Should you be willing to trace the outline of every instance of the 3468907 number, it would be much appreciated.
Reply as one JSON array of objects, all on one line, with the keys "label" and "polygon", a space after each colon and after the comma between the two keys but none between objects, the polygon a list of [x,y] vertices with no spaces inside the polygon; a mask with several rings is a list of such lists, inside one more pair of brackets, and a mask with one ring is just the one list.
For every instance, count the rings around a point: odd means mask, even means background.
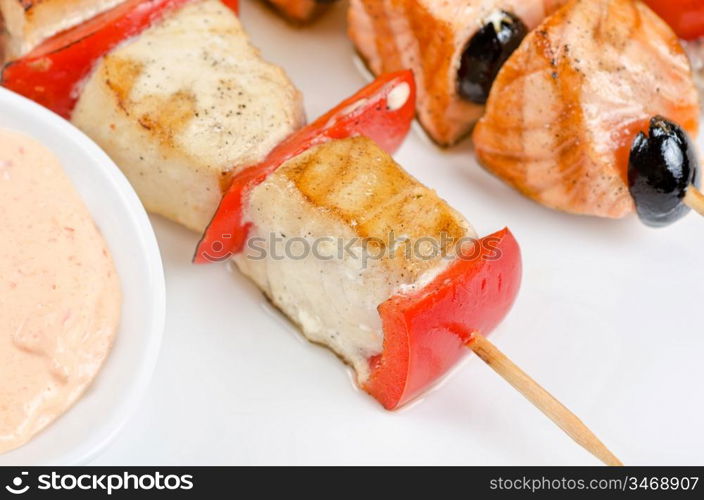
[{"label": "3468907 number", "polygon": [[629,490],[649,490],[658,491],[677,490],[690,491],[696,489],[699,479],[697,476],[686,477],[642,477],[644,478],[633,477],[629,478],[627,486]]}]

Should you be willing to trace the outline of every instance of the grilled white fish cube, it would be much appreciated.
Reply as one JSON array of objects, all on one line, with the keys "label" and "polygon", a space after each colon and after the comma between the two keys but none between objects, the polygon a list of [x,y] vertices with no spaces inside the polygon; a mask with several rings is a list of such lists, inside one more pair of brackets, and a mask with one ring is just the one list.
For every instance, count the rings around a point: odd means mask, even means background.
[{"label": "grilled white fish cube", "polygon": [[262,60],[259,52],[250,42],[237,17],[218,0],[196,0],[183,7],[105,56],[85,85],[71,120],[98,143],[125,172],[148,210],[163,215],[196,231],[202,231],[211,218],[231,177],[237,170],[263,160],[271,149],[305,123],[301,95],[280,68]]},{"label": "grilled white fish cube", "polygon": [[376,308],[393,295],[426,285],[449,265],[459,242],[477,236],[466,220],[430,190],[409,175],[372,141],[363,136],[324,143],[286,162],[251,192],[244,216],[252,225],[252,230],[244,252],[234,257],[237,266],[259,286],[276,306],[298,325],[309,340],[327,346],[355,368],[360,384],[364,383],[369,374],[369,358],[381,353],[383,346],[382,324]]},{"label": "grilled white fish cube", "polygon": [[[121,3],[126,0],[0,0],[0,16],[4,21],[4,35],[0,39],[0,43],[4,43],[4,50],[0,49],[0,62],[3,51],[7,60],[15,59],[24,55],[48,38],[62,31],[78,25],[87,20]],[[0,31],[2,31],[2,22],[0,22]]]}]

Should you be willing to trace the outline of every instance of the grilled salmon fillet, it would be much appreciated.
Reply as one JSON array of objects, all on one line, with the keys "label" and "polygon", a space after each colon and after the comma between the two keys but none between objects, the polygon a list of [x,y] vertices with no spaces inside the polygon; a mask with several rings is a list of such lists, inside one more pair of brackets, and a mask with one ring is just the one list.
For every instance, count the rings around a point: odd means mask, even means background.
[{"label": "grilled salmon fillet", "polygon": [[689,56],[694,73],[695,80],[700,92],[700,104],[704,106],[704,39],[700,39],[693,41],[683,41],[683,44]]},{"label": "grilled salmon fillet", "polygon": [[262,60],[258,50],[251,45],[236,16],[218,0],[195,0],[105,56],[85,85],[72,116],[72,122],[94,139],[125,172],[147,209],[176,221],[195,231],[202,231],[210,220],[233,173],[239,169],[263,160],[270,150],[305,122],[301,96],[281,69]]},{"label": "grilled salmon fillet", "polygon": [[29,52],[43,41],[57,33],[77,25],[121,3],[126,0],[0,0],[0,17],[4,19],[4,36],[0,37],[0,43],[4,43],[4,50],[0,48],[0,57],[4,51],[5,60],[13,60]]},{"label": "grilled salmon fillet", "polygon": [[374,74],[411,68],[415,72],[418,86],[418,118],[432,139],[445,146],[455,143],[469,132],[483,112],[483,106],[465,100],[458,93],[457,75],[462,54],[473,36],[491,16],[502,10],[515,14],[529,28],[533,28],[566,0],[351,0],[348,16],[349,34],[358,51]]},{"label": "grilled salmon fillet", "polygon": [[696,137],[699,117],[698,97],[688,60],[677,38],[668,25],[643,4],[632,0],[573,0],[531,33],[502,68],[491,91],[486,112],[474,131],[475,148],[480,162],[488,169],[527,196],[551,208],[573,213],[618,218],[633,212],[634,206],[627,185],[628,154],[637,131],[646,130],[651,116],[661,115],[679,124]]},{"label": "grilled salmon fillet", "polygon": [[284,15],[287,19],[296,23],[305,23],[310,21],[323,11],[327,5],[337,0],[264,0],[269,4],[275,8]]},{"label": "grilled salmon fillet", "polygon": [[234,257],[237,266],[259,286],[277,307],[296,323],[310,340],[328,346],[356,369],[360,384],[365,382],[369,372],[369,358],[382,353],[383,341],[382,324],[376,308],[391,296],[403,290],[409,291],[428,283],[450,264],[456,245],[464,238],[475,238],[476,234],[463,217],[452,209],[432,191],[410,176],[371,140],[362,137],[328,142],[313,148],[285,163],[252,191],[244,213],[252,228],[245,251]]}]

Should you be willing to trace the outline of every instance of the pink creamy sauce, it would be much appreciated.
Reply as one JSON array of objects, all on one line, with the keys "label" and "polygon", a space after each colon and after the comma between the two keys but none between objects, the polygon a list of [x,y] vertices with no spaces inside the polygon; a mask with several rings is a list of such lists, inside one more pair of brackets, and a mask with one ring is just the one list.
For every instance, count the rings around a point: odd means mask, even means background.
[{"label": "pink creamy sauce", "polygon": [[53,154],[35,140],[15,132],[0,129],[0,454],[24,444],[73,405],[93,380],[110,351],[120,317],[121,297],[119,279],[106,244],[83,203]]}]

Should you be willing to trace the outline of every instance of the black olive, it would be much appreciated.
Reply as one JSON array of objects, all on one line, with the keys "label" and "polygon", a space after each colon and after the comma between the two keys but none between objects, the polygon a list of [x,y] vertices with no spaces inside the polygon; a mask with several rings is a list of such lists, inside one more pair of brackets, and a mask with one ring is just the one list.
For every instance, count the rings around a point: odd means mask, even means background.
[{"label": "black olive", "polygon": [[488,98],[493,83],[500,69],[513,52],[517,49],[522,41],[529,32],[526,26],[516,15],[503,11],[498,11],[488,19],[486,23],[469,41],[463,52],[458,73],[458,93],[462,98],[478,104],[485,104]]},{"label": "black olive", "polygon": [[641,132],[634,140],[630,153],[628,171],[629,190],[634,200],[639,217],[647,225],[654,227],[661,227],[674,222],[687,214],[690,209],[684,204],[683,200],[690,185],[700,186],[699,164],[695,147],[688,135],[682,128],[660,116],[656,116],[650,120],[649,136]]}]

